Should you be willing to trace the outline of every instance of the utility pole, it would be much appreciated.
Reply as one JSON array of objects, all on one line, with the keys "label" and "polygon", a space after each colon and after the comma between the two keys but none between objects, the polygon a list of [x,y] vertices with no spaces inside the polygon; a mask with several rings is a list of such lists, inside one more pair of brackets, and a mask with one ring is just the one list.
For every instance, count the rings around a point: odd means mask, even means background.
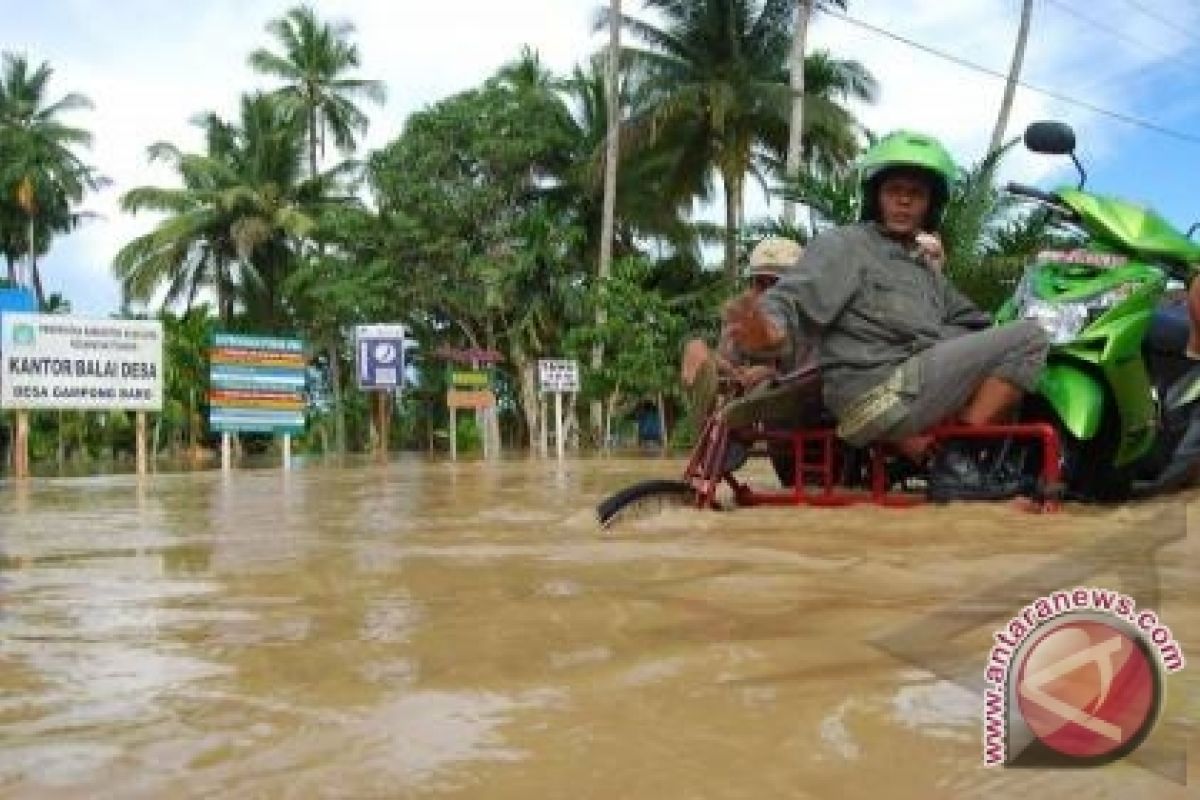
[{"label": "utility pole", "polygon": [[[610,276],[613,250],[617,164],[619,155],[620,105],[619,69],[621,12],[621,0],[610,0],[608,61],[606,71],[607,124],[603,205],[597,287],[602,287]],[[599,398],[592,400],[590,411],[590,420],[594,438],[606,449],[609,443],[604,440],[603,403]],[[602,341],[593,345],[592,358],[592,369],[598,371],[603,367],[604,351]],[[606,322],[606,315],[602,304],[598,303],[596,311],[596,325],[598,330],[602,330]]]},{"label": "utility pole", "polygon": [[[795,180],[799,174],[803,148],[804,96],[805,90],[804,69],[807,34],[812,11],[811,0],[797,0],[797,12],[796,27],[793,36],[790,63],[790,82],[792,98],[789,132],[789,141],[785,165],[785,176],[790,181]],[[784,221],[789,228],[795,224],[795,203],[790,199],[784,199]]]},{"label": "utility pole", "polygon": [[1033,0],[1024,0],[1015,48],[1000,109],[988,149],[987,155],[995,153],[1002,145],[1023,63],[1030,25]]}]

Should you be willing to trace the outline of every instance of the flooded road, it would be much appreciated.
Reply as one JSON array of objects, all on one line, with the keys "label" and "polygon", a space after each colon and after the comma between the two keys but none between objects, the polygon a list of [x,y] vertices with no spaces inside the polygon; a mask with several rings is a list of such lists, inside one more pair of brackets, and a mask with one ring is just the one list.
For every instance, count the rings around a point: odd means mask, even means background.
[{"label": "flooded road", "polygon": [[[755,509],[731,514],[671,512],[606,535],[596,529],[591,510],[598,498],[631,481],[677,473],[675,462],[627,460],[439,464],[412,459],[377,465],[155,476],[141,484],[131,476],[0,484],[0,796],[7,798],[325,797],[352,798],[768,798],[1197,797],[1198,736],[1191,739],[1191,791],[1133,763],[1069,772],[983,769],[980,696],[946,679],[955,670],[982,677],[991,631],[1021,607],[1009,599],[991,601],[992,622],[963,631],[942,647],[921,621],[946,607],[980,611],[991,587],[1067,552],[1113,536],[1151,536],[1181,503],[1035,516],[1001,507],[961,506],[912,511]],[[1200,719],[1200,557],[1195,535],[1157,551],[1157,609],[1193,662],[1169,680],[1161,728]],[[1129,590],[1129,555],[1117,552],[1086,584]]]}]

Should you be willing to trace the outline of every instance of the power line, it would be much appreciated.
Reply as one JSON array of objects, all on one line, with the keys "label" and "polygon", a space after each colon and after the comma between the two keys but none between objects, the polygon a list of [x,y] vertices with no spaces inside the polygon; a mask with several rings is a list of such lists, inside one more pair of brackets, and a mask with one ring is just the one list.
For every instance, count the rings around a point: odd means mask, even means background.
[{"label": "power line", "polygon": [[[1091,27],[1108,34],[1113,37],[1134,47],[1154,55],[1163,60],[1182,60],[1185,56],[1165,52],[1128,35],[1119,29],[1083,14],[1059,0],[1045,0],[1046,3],[1055,7],[1065,14]],[[1192,57],[1186,57],[1193,68],[1200,63]]]},{"label": "power line", "polygon": [[1182,32],[1178,20],[1172,20],[1161,15],[1137,0],[1125,0],[1126,3],[1139,11],[1145,16],[1150,18],[1158,22],[1171,30],[1176,34],[1184,38],[1193,38]]},{"label": "power line", "polygon": [[[1200,137],[1168,128],[1153,122],[1123,113],[1106,109],[1086,101],[1074,98],[1053,90],[1043,88],[1018,79],[1017,84],[1026,89],[1054,100],[1170,137],[1193,144],[1200,144]],[[970,70],[1007,81],[1007,74],[929,46],[862,21],[830,8],[823,12],[823,16],[838,19],[878,35],[888,38]]]}]

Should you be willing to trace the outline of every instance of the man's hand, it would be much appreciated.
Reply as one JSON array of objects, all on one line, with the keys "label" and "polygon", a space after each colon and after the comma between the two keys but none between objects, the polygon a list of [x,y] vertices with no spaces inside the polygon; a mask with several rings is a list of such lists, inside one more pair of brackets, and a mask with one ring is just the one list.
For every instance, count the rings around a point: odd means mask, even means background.
[{"label": "man's hand", "polygon": [[936,271],[941,271],[945,263],[945,253],[941,239],[936,234],[924,233],[917,234],[916,241],[918,248],[918,254],[930,268]]},{"label": "man's hand", "polygon": [[752,351],[766,350],[777,346],[784,340],[784,334],[764,312],[756,297],[747,292],[727,302],[723,310],[723,318],[729,337],[744,349]]},{"label": "man's hand", "polygon": [[774,377],[778,373],[774,367],[767,365],[753,365],[736,368],[734,375],[735,379],[744,390],[748,390]]}]

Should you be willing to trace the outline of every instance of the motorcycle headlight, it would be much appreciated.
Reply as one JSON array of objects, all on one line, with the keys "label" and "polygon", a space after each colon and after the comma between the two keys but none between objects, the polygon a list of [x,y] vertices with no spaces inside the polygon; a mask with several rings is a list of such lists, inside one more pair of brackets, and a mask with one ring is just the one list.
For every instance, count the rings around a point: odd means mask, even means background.
[{"label": "motorcycle headlight", "polygon": [[1087,325],[1109,309],[1129,296],[1133,287],[1123,286],[1093,296],[1072,301],[1050,301],[1034,296],[1029,280],[1023,280],[1018,290],[1018,318],[1035,320],[1047,334],[1052,344],[1063,344],[1074,340]]}]

